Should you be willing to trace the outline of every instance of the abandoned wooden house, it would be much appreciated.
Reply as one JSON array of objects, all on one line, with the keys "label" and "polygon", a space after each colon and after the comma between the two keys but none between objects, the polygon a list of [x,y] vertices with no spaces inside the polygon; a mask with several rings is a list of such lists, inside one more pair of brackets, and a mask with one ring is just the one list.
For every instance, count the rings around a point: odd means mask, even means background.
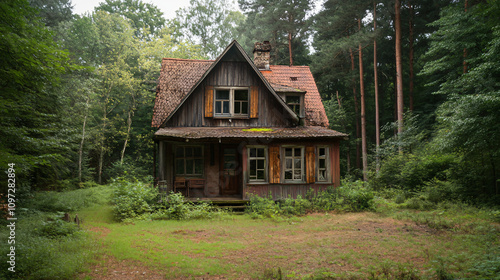
[{"label": "abandoned wooden house", "polygon": [[158,128],[154,136],[155,144],[155,176],[160,186],[176,192],[182,191],[187,197],[248,199],[251,194],[266,196],[270,194],[276,199],[305,195],[309,188],[316,192],[332,185],[338,186],[340,181],[339,156],[339,141],[348,136],[328,128],[328,120],[313,77],[308,66],[291,66],[269,65],[271,47],[269,42],[255,44],[253,62],[237,42],[233,41],[216,60],[163,59],[154,108],[152,126]]}]

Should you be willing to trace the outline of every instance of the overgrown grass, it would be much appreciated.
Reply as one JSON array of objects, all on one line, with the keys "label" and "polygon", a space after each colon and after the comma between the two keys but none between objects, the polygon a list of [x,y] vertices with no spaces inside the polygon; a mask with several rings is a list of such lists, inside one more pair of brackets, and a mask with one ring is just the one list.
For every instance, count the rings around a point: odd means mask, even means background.
[{"label": "overgrown grass", "polygon": [[17,219],[15,233],[15,244],[10,244],[6,242],[10,233],[5,225],[6,221],[2,219],[0,231],[0,240],[6,240],[0,243],[0,249],[4,256],[9,252],[11,246],[15,246],[16,259],[15,272],[8,271],[9,264],[5,262],[0,262],[0,279],[72,279],[76,273],[85,269],[85,265],[93,258],[98,250],[97,241],[82,230],[75,224],[62,221],[62,217],[65,212],[71,213],[73,218],[76,212],[86,207],[105,204],[109,201],[110,189],[105,187],[98,187],[94,188],[62,192],[43,192],[37,193],[25,202],[22,208],[16,208]]}]

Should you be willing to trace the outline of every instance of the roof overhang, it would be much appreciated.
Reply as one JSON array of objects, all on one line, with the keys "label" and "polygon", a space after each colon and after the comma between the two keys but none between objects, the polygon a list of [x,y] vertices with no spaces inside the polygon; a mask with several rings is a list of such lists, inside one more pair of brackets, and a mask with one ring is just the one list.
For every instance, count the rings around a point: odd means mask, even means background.
[{"label": "roof overhang", "polygon": [[294,127],[290,128],[276,127],[267,128],[229,127],[170,127],[160,128],[155,134],[155,139],[159,140],[163,139],[180,141],[201,140],[213,140],[248,139],[266,139],[307,140],[311,139],[322,140],[347,140],[349,135],[323,127],[317,126],[309,126],[307,127]]}]

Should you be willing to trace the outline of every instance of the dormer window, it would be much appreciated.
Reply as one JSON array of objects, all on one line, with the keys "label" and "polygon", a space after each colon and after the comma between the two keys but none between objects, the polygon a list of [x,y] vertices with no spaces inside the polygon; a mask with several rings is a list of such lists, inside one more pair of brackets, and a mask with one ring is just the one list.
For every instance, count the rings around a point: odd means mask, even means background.
[{"label": "dormer window", "polygon": [[215,88],[214,111],[214,117],[247,117],[249,112],[249,88]]},{"label": "dormer window", "polygon": [[305,116],[305,112],[304,103],[305,92],[303,93],[293,93],[287,92],[289,93],[285,93],[281,96],[283,97],[285,102],[292,111],[298,116],[302,118]]}]

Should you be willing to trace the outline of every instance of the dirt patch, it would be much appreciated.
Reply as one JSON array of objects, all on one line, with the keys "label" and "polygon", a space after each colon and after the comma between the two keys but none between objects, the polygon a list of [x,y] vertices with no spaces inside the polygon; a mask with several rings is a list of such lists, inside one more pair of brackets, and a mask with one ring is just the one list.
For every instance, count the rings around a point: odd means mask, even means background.
[{"label": "dirt patch", "polygon": [[86,227],[86,229],[92,232],[99,234],[100,237],[103,238],[107,236],[111,231],[111,230],[105,227]]},{"label": "dirt patch", "polygon": [[79,275],[79,279],[112,280],[122,280],[145,279],[166,279],[164,275],[156,271],[151,270],[139,262],[128,260],[119,260],[111,256],[105,255],[99,260],[99,264],[90,267],[89,272],[82,273]]}]

